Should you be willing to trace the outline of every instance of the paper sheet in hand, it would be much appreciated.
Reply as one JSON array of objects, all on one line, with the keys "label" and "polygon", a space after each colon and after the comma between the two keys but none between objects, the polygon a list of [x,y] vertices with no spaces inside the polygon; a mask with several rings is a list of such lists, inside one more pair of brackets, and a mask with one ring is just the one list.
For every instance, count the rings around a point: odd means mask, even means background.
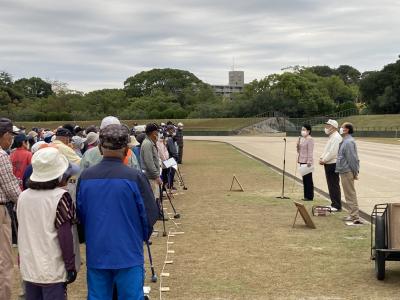
[{"label": "paper sheet in hand", "polygon": [[304,176],[308,174],[313,172],[314,170],[314,165],[313,165],[310,167],[308,167],[305,163],[304,165],[300,165],[299,170],[299,174],[300,172],[301,176]]},{"label": "paper sheet in hand", "polygon": [[170,159],[163,161],[163,163],[166,169],[167,168],[168,168],[176,166],[177,164],[176,160],[174,158],[170,158]]}]

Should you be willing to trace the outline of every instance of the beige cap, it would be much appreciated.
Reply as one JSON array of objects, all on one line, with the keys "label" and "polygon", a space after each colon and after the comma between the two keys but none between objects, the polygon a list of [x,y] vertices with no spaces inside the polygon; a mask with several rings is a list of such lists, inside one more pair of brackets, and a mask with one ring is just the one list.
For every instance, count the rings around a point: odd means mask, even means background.
[{"label": "beige cap", "polygon": [[338,128],[338,122],[335,120],[330,119],[324,124],[330,125],[336,128],[337,130]]}]

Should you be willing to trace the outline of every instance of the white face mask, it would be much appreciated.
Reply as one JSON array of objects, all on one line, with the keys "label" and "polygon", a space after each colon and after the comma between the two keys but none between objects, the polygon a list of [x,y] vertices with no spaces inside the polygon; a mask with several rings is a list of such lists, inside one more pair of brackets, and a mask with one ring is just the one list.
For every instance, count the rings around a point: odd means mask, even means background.
[{"label": "white face mask", "polygon": [[306,130],[302,130],[301,132],[301,136],[304,137],[306,137],[308,134]]},{"label": "white face mask", "polygon": [[327,128],[324,129],[326,135],[329,135],[331,131]]},{"label": "white face mask", "polygon": [[343,128],[340,128],[339,132],[342,136],[344,132],[343,133]]}]

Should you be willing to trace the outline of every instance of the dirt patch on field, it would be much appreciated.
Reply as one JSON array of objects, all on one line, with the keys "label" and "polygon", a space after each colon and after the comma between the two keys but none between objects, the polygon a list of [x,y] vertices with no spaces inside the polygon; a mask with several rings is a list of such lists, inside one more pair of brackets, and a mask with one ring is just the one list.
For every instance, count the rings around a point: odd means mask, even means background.
[{"label": "dirt patch on field", "polygon": [[[387,281],[379,282],[375,279],[373,265],[369,258],[369,226],[347,227],[341,220],[345,212],[327,217],[313,217],[317,230],[306,229],[300,220],[294,229],[292,223],[296,210],[292,202],[302,197],[302,187],[289,180],[288,189],[291,200],[281,200],[274,198],[280,194],[281,176],[262,164],[241,154],[229,145],[209,142],[189,142],[185,145],[184,164],[181,168],[188,190],[179,192],[173,201],[182,218],[178,220],[167,222],[167,231],[185,233],[169,238],[168,249],[175,252],[168,254],[167,260],[173,260],[173,264],[164,266],[167,247],[167,237],[153,237],[152,252],[157,273],[169,273],[169,277],[163,277],[161,286],[170,288],[169,292],[162,293],[162,299],[397,299],[400,292],[400,263],[389,263],[387,267]],[[78,282],[70,287],[70,299],[86,299],[85,270],[79,274]],[[146,285],[152,286],[151,299],[160,299],[160,282],[150,283],[150,269],[146,263],[147,275]],[[229,192],[233,174],[237,176],[246,192]],[[316,203],[327,204],[325,199],[317,199]],[[157,230],[162,231],[162,225],[157,223]],[[167,204],[167,212],[172,212],[171,207]],[[310,210],[312,204],[307,202],[306,206]]]}]

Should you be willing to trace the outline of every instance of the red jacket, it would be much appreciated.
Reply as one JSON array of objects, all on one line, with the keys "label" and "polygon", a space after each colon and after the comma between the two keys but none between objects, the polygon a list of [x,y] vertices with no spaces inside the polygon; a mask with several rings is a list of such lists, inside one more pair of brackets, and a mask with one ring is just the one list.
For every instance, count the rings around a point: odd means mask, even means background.
[{"label": "red jacket", "polygon": [[22,183],[22,179],[24,174],[27,167],[27,166],[31,164],[32,153],[24,148],[18,148],[10,154],[10,159],[12,163],[13,168],[13,172],[16,178],[17,177]]}]

